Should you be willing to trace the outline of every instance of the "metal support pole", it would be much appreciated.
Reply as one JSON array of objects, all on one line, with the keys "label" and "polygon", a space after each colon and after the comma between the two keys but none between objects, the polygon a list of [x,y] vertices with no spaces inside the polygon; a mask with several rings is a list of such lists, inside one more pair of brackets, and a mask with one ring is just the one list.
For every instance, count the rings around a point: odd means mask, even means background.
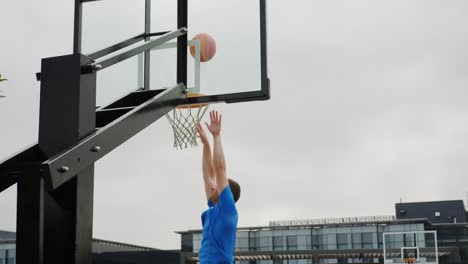
[{"label": "metal support pole", "polygon": [[20,264],[25,263],[32,263],[43,264],[43,236],[44,188],[43,179],[40,174],[39,165],[23,169],[18,178],[17,185],[17,222],[16,245],[16,263]]},{"label": "metal support pole", "polygon": [[[52,157],[80,140],[94,131],[96,122],[95,118],[96,92],[96,73],[81,75],[80,70],[82,66],[90,63],[89,59],[80,54],[71,55],[43,60],[42,67],[43,79],[41,83],[41,95],[39,139],[39,148],[48,157]],[[94,167],[90,166],[81,173],[77,175],[73,181],[52,192],[45,192],[44,197],[44,263],[60,263],[87,264],[92,262],[92,224]]]},{"label": "metal support pole", "polygon": [[[151,57],[150,56],[150,50],[149,50],[144,53],[144,90],[149,90],[150,88],[150,61]],[[151,0],[145,0],[145,35],[151,33]],[[150,37],[146,36],[148,37],[145,37],[145,41],[149,41]]]},{"label": "metal support pole", "polygon": [[[188,33],[178,37],[177,46],[177,84],[184,84],[187,88],[187,63]],[[177,24],[179,29],[184,28],[188,29],[188,0],[178,0],[178,19]]]},{"label": "metal support pole", "polygon": [[182,264],[186,264],[186,260],[185,262],[186,257],[184,253],[182,251],[180,254],[180,259],[179,263]]},{"label": "metal support pole", "polygon": [[76,54],[82,53],[81,52],[82,30],[82,0],[75,0],[75,4],[74,11],[75,12],[74,17],[74,34],[73,49],[73,53]]},{"label": "metal support pole", "polygon": [[[18,183],[17,256],[18,264],[44,263],[51,264],[92,264],[92,235],[93,191],[94,167],[90,166],[75,176],[74,180],[49,193],[44,187],[44,181],[38,168],[34,167],[22,174]],[[39,134],[39,142],[38,147],[45,158],[52,157],[91,133],[95,130],[96,73],[81,75],[82,66],[90,63],[89,59],[79,53],[60,57],[44,59],[42,65]]]}]

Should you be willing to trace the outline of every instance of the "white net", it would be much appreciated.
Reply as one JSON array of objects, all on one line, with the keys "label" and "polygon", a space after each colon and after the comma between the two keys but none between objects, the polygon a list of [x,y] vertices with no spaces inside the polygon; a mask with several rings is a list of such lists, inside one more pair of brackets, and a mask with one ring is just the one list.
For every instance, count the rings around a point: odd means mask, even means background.
[{"label": "white net", "polygon": [[196,128],[197,124],[201,121],[208,108],[208,104],[202,104],[204,105],[185,106],[176,108],[171,112],[165,115],[172,126],[174,138],[174,147],[177,149],[184,149],[190,147],[197,147],[197,132]]}]

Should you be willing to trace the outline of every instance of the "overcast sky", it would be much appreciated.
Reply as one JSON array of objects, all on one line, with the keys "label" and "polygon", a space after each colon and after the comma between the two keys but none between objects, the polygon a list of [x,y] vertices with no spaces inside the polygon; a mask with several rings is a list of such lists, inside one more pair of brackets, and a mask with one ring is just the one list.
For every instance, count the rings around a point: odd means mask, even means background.
[{"label": "overcast sky", "polygon": [[[221,110],[224,118],[223,137],[229,176],[238,180],[242,186],[242,196],[238,204],[239,226],[266,225],[271,220],[394,214],[395,202],[460,199],[466,199],[468,163],[468,91],[468,3],[464,0],[394,0],[390,1],[360,0],[317,1],[313,0],[268,0],[269,24],[269,73],[271,80],[272,97],[271,101],[229,105],[217,104],[211,108]],[[200,214],[206,209],[201,172],[201,148],[176,152],[172,147],[172,133],[166,120],[160,120],[97,163],[95,176],[94,237],[166,249],[180,248],[180,237],[173,231],[201,228]],[[38,1],[5,1],[1,7],[0,73],[10,80],[0,86],[8,98],[0,100],[1,125],[0,158],[4,158],[36,141],[38,128],[39,82],[35,82],[34,73],[40,70],[40,58],[71,53],[72,46],[72,1],[42,0]],[[0,195],[0,229],[15,230],[16,187],[12,187]]]}]

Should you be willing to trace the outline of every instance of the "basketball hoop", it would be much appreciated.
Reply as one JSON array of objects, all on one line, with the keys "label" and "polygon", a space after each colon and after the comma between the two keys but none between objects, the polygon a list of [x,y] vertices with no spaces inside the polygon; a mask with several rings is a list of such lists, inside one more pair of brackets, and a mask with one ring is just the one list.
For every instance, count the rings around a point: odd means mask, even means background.
[{"label": "basketball hoop", "polygon": [[408,264],[412,264],[416,263],[416,258],[406,258],[405,257],[404,262]]},{"label": "basketball hoop", "polygon": [[[184,105],[176,107],[171,113],[165,114],[172,127],[174,136],[174,147],[177,149],[182,149],[190,147],[197,147],[197,132],[196,127],[203,117],[206,112],[208,108],[208,104],[195,104],[191,105]],[[187,97],[189,98],[205,96],[203,94],[193,93],[188,93]]]}]

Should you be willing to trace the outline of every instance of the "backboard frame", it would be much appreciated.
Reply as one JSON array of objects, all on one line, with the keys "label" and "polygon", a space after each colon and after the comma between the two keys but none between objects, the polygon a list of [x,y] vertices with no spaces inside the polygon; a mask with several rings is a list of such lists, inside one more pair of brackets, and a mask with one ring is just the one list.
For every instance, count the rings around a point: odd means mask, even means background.
[{"label": "backboard frame", "polygon": [[[393,263],[404,263],[404,252],[406,249],[413,250],[417,250],[416,263],[426,263],[437,264],[439,263],[437,235],[437,231],[426,230],[424,231],[417,231],[395,232],[389,232],[383,233],[383,252],[384,264]],[[393,235],[401,235],[405,236],[409,234],[416,234],[414,235],[422,234],[432,234],[434,239],[434,245],[433,245],[435,256],[435,262],[422,262],[421,257],[421,248],[417,245],[418,241],[415,241],[415,245],[405,245],[399,248],[400,255],[402,262],[393,262],[393,260],[387,260],[387,246],[386,237]],[[397,250],[397,248],[392,248],[393,250]],[[424,241],[426,244],[427,242],[425,239]]]},{"label": "backboard frame", "polygon": [[402,247],[401,250],[401,255],[404,260],[405,256],[405,250],[416,250],[415,260],[417,261],[421,260],[420,259],[419,247]]},{"label": "backboard frame", "polygon": [[[236,103],[254,101],[270,100],[270,81],[268,75],[267,28],[267,0],[258,0],[260,7],[260,68],[261,66],[260,75],[260,90],[244,92],[219,94],[192,98],[187,98],[186,104],[217,103],[215,102]],[[187,35],[179,37],[177,41],[178,45],[177,70],[177,80],[178,84],[183,83],[187,86],[187,54],[185,54],[188,47],[188,42]],[[98,0],[75,0],[74,39],[74,46],[73,53],[81,53],[82,39],[82,5],[91,2],[100,1]],[[159,34],[158,32],[154,33],[151,32],[151,0],[145,0],[145,15],[145,28],[141,29],[141,34],[132,39],[143,39],[148,42],[151,36]],[[190,32],[190,27],[188,21],[188,0],[178,0],[178,28],[187,28]],[[151,64],[149,51],[144,53],[144,74],[143,87],[137,87],[142,90],[150,90],[150,75]],[[153,89],[161,89],[164,87],[151,87]]]}]

